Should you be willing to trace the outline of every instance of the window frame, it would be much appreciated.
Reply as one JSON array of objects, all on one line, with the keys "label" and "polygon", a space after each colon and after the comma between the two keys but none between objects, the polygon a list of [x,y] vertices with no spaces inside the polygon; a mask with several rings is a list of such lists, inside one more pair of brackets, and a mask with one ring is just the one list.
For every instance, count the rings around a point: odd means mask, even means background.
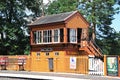
[{"label": "window frame", "polygon": [[[60,41],[60,29],[55,29],[51,30],[53,31],[53,42],[55,43],[59,43]],[[56,34],[55,31],[57,30],[58,34],[57,32],[57,36],[54,35]],[[57,37],[57,41],[55,41],[55,37]]]},{"label": "window frame", "polygon": [[45,55],[48,56],[51,54],[49,52],[45,52]]},{"label": "window frame", "polygon": [[[69,42],[72,43],[77,43],[77,29],[71,28],[69,28]],[[76,32],[71,32],[74,31]]]},{"label": "window frame", "polygon": [[59,52],[54,52],[55,57],[56,56],[59,56]]}]

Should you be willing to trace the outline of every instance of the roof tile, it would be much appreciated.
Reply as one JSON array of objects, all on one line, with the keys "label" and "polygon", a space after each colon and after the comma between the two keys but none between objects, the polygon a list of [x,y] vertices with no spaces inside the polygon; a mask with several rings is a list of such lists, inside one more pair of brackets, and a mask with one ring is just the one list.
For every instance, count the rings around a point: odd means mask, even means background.
[{"label": "roof tile", "polygon": [[51,23],[60,22],[64,21],[78,11],[71,11],[73,12],[68,12],[64,13],[56,14],[45,16],[43,16],[33,22],[34,23],[28,24],[29,26],[36,25],[46,24]]}]

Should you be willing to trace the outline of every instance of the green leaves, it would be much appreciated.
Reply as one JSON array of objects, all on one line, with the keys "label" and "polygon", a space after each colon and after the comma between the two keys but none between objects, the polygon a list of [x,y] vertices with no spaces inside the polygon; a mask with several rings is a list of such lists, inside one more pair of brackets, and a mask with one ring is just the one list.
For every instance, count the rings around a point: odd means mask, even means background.
[{"label": "green leaves", "polygon": [[[56,0],[54,1],[48,6],[47,13],[50,14],[56,14],[58,13],[72,11],[78,9],[91,25],[90,27],[91,29],[90,28],[91,32],[90,30],[91,33],[90,34],[96,35],[96,41],[103,50],[105,54],[112,54],[112,53],[116,54],[119,52],[115,51],[116,50],[117,50],[120,51],[120,50],[118,50],[118,48],[119,44],[117,39],[116,41],[117,36],[115,35],[117,34],[114,30],[114,29],[109,26],[112,24],[112,20],[114,19],[113,17],[118,11],[119,13],[119,7],[114,7],[116,8],[112,7],[116,4],[116,1],[114,0],[86,0],[88,1],[84,0],[78,0],[80,1],[74,0]],[[113,50],[113,45],[115,49]],[[91,35],[90,38],[92,37]],[[118,1],[117,3],[119,3]],[[93,29],[95,30],[92,30]],[[114,46],[115,45],[117,46]]]},{"label": "green leaves", "polygon": [[21,27],[25,27],[27,23],[26,22],[23,18],[26,16],[27,16],[25,12],[25,10],[27,7],[26,3],[23,3],[29,0],[1,0],[0,5],[0,33],[1,33],[5,32],[6,38],[2,38],[0,41],[0,52],[2,55],[7,54],[24,54],[25,51],[23,50],[28,50],[29,52],[29,48],[26,49],[26,46],[30,47],[29,46],[29,40],[28,36],[24,35],[23,32],[24,32]]},{"label": "green leaves", "polygon": [[47,10],[47,14],[55,14],[59,13],[72,11],[77,9],[78,1],[76,0],[56,0],[54,1],[49,5]]}]

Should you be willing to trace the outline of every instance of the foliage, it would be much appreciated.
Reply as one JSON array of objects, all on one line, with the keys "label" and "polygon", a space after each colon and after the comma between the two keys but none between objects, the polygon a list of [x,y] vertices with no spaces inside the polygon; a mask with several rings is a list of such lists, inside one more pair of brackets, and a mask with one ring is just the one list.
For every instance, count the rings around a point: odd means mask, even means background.
[{"label": "foliage", "polygon": [[[106,54],[116,54],[120,53],[120,50],[119,52],[118,47],[120,47],[117,43],[118,43],[118,40],[115,38],[117,38],[116,34],[117,34],[115,30],[113,28],[112,29],[110,25],[112,24],[112,20],[114,19],[113,16],[114,15],[118,12],[119,8],[117,6],[116,8],[112,7],[116,4],[116,1],[112,0],[102,1],[104,0],[91,0],[87,1],[85,0],[81,0],[80,5],[78,7],[83,14],[85,14],[85,16],[90,23],[91,23],[92,35],[93,36],[91,36],[94,41],[95,41],[95,39],[98,44],[102,49],[105,55]],[[116,49],[113,49],[114,48]]]},{"label": "foliage", "polygon": [[76,0],[54,0],[49,6],[48,4],[48,8],[46,13],[49,14],[55,14],[65,12],[69,12],[77,9],[78,3],[78,1]]},{"label": "foliage", "polygon": [[[90,34],[91,35],[90,38],[92,37],[93,40],[97,42],[104,52],[106,54],[116,54],[120,53],[118,49],[119,46],[117,36],[116,30],[115,32],[114,29],[109,26],[112,24],[112,20],[114,19],[113,16],[114,15],[118,12],[119,8],[113,8],[113,6],[117,3],[115,2],[120,3],[116,1],[118,0],[106,0],[108,1],[100,0],[86,0],[88,1],[84,0],[64,0],[66,1],[60,0],[56,0],[54,1],[49,5],[47,10],[48,12],[48,14],[56,14],[58,13],[72,11],[78,9],[90,23],[90,30],[92,30]],[[112,49],[115,48],[114,50]]]},{"label": "foliage", "polygon": [[[28,54],[27,51],[28,53],[30,49],[29,42],[29,37],[30,36],[26,35],[26,28],[27,30],[26,26],[27,22],[23,18],[27,16],[25,11],[28,7],[29,10],[33,10],[35,13],[35,15],[40,15],[34,11],[38,10],[36,11],[39,12],[38,8],[36,7],[36,3],[37,4],[39,0],[1,0],[0,3],[0,54],[4,55],[9,54],[20,54],[18,55],[23,54]],[[39,5],[38,3],[37,7]]]}]

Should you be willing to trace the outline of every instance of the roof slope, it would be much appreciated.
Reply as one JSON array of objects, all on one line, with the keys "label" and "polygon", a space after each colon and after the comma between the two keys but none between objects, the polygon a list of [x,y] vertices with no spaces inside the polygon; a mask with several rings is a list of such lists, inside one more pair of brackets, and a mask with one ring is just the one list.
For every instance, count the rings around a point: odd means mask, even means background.
[{"label": "roof slope", "polygon": [[46,24],[51,23],[60,22],[64,21],[77,12],[79,11],[71,11],[73,12],[69,12],[57,14],[45,16],[41,17],[33,22],[34,23],[28,24],[28,26],[37,25]]}]

